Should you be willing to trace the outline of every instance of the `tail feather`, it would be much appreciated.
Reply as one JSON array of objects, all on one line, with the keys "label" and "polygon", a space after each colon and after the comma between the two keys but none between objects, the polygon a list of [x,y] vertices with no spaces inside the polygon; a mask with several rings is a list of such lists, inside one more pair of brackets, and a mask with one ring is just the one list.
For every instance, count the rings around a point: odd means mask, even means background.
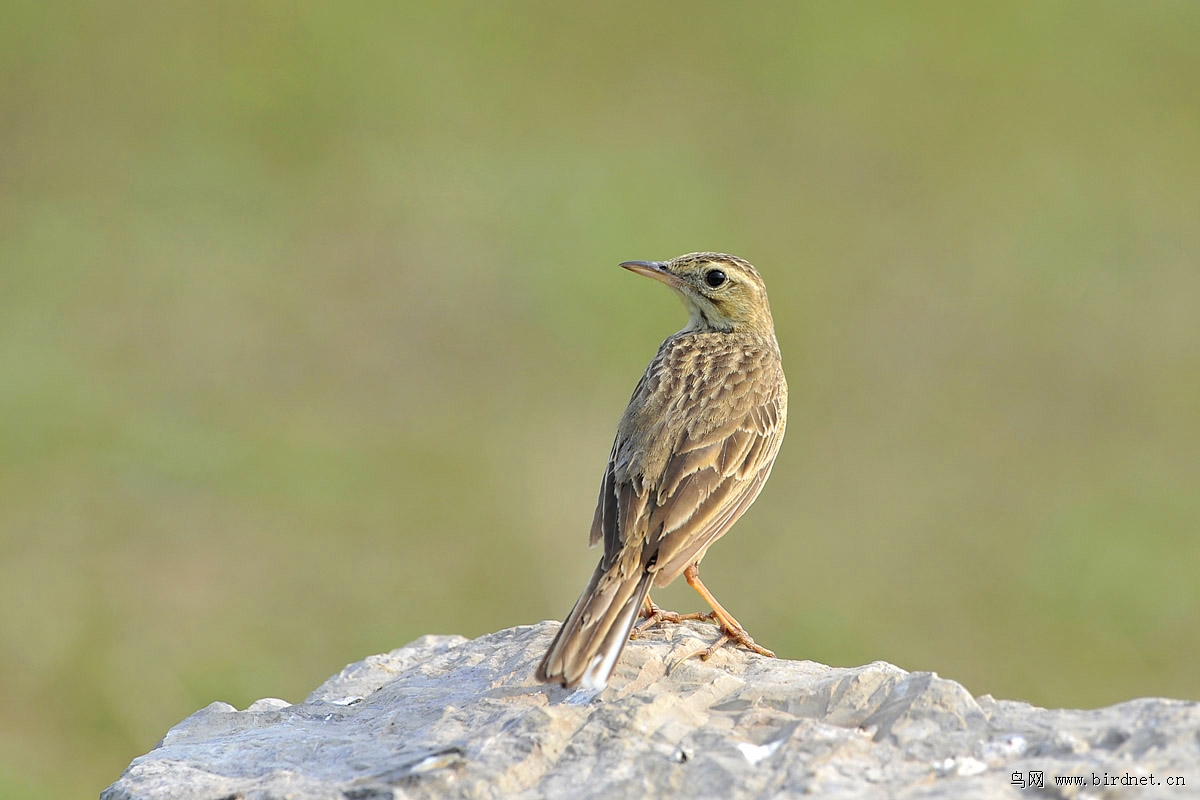
[{"label": "tail feather", "polygon": [[647,570],[631,576],[622,575],[619,563],[606,571],[603,560],[597,567],[583,593],[564,622],[537,670],[536,679],[545,682],[558,682],[569,688],[579,685],[589,689],[603,689],[635,624],[644,599],[648,593],[654,573]]}]

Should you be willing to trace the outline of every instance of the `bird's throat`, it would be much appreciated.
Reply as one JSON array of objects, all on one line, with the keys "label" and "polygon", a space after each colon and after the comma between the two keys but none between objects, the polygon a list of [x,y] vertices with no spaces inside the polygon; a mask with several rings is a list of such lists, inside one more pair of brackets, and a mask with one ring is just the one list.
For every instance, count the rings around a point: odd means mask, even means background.
[{"label": "bird's throat", "polygon": [[684,296],[684,301],[689,313],[689,323],[681,332],[717,332],[728,333],[735,331],[735,326],[732,321],[719,315],[713,307],[698,302],[693,298]]}]

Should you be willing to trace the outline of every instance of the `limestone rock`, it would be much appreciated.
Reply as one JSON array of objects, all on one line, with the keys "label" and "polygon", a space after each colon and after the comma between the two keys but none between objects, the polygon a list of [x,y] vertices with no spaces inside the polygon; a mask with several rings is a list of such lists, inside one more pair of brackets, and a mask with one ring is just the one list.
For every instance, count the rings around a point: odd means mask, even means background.
[{"label": "limestone rock", "polygon": [[[666,627],[628,645],[607,690],[596,696],[538,684],[531,677],[558,624],[545,622],[470,639],[429,635],[395,651],[350,665],[298,704],[267,698],[242,711],[215,702],[174,726],[153,751],[136,759],[101,800],[318,800],[398,800],[402,798],[625,797],[667,796],[729,798],[816,795],[833,798],[940,798],[1095,797],[1180,798],[1200,796],[1200,703],[1145,698],[1094,711],[1052,710],[971,695],[960,685],[931,673],[909,673],[881,661],[852,669],[766,658],[725,647],[707,662],[679,658],[710,643],[715,629],[703,623]],[[1029,786],[1032,771],[1041,773],[1046,794],[1014,784],[1014,772]],[[1099,780],[1142,780],[1143,785],[1098,785]],[[1056,785],[1056,778],[1081,778],[1082,785]]]}]

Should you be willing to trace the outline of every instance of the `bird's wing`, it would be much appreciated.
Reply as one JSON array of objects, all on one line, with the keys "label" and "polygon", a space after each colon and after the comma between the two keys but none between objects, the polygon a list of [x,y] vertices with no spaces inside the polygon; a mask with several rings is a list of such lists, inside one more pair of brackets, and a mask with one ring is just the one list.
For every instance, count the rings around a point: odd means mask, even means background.
[{"label": "bird's wing", "polygon": [[589,546],[594,546],[602,540],[604,541],[606,554],[614,551],[615,547],[619,547],[619,533],[620,529],[617,511],[617,495],[615,487],[615,460],[621,441],[619,437],[614,445],[608,461],[602,481],[589,539]]},{"label": "bird's wing", "polygon": [[701,557],[708,546],[725,533],[755,500],[769,475],[784,434],[786,394],[775,384],[775,390],[743,415],[735,415],[729,424],[695,437],[686,437],[672,456],[661,479],[650,496],[647,549],[657,549],[656,584],[664,585]]},{"label": "bird's wing", "polygon": [[[591,533],[592,545],[604,540],[606,561],[611,565],[618,557],[630,560],[630,572],[654,559],[658,585],[666,583],[702,554],[704,549],[724,533],[754,501],[767,477],[783,437],[786,413],[786,384],[773,374],[751,374],[745,381],[691,382],[684,371],[665,370],[666,375],[675,374],[685,385],[670,385],[675,381],[644,378],[632,401],[657,412],[662,418],[633,427],[634,435],[618,434],[603,479]],[[778,370],[778,361],[774,359],[750,365],[751,371]],[[668,454],[660,462],[639,458],[646,453]],[[703,413],[703,409],[721,409],[719,414]],[[654,396],[670,400],[655,404]],[[633,541],[641,546],[625,547]]]},{"label": "bird's wing", "polygon": [[[619,513],[617,479],[618,464],[622,459],[622,453],[630,448],[631,442],[621,429],[619,429],[610,454],[602,481],[589,539],[589,548],[604,540],[606,559],[619,550],[624,539],[622,531],[628,527],[622,523]],[[644,402],[653,373],[654,361],[640,379],[631,396],[630,406]]]}]

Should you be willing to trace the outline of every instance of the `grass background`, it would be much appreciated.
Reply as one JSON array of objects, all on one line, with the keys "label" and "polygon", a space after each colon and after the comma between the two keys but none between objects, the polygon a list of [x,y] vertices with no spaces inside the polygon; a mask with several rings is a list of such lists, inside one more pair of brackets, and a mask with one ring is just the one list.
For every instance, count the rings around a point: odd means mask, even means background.
[{"label": "grass background", "polygon": [[[1200,314],[1200,6],[1184,2],[841,4],[610,3],[586,8],[553,3],[5,3],[0,36],[0,760],[0,796],[20,799],[94,795],[184,715],[218,698],[242,707],[263,695],[297,700],[340,666],[428,633],[477,634],[565,614],[594,564],[586,533],[614,425],[645,362],[685,317],[669,291],[617,269],[616,263],[715,248],[748,257],[767,277],[792,391],[788,438],[763,498],[706,562],[705,579],[760,640],[784,656],[844,665],[879,659],[961,680],[970,690],[1052,706],[1099,706],[1146,694],[1200,699]],[[686,611],[697,604],[684,586],[659,598]]]}]

